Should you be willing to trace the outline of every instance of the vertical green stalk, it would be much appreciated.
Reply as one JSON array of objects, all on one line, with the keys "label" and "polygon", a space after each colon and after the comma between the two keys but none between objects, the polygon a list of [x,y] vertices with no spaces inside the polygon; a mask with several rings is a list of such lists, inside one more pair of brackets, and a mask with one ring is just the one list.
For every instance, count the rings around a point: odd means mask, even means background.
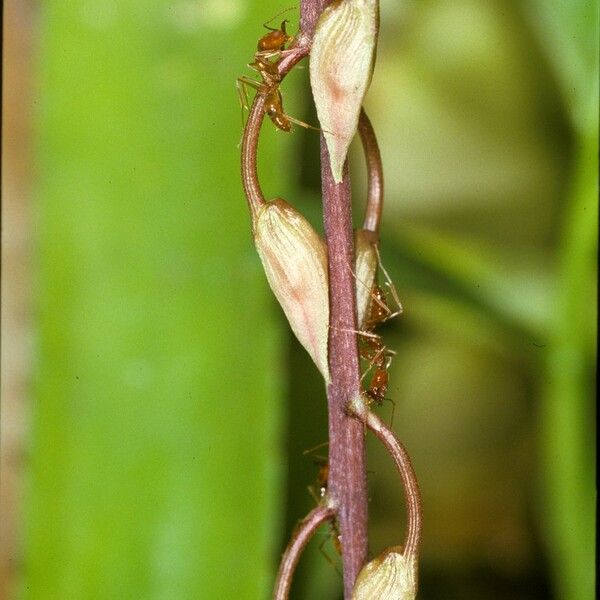
[{"label": "vertical green stalk", "polygon": [[[60,598],[170,599],[221,598],[255,599],[266,596],[272,580],[279,520],[281,385],[279,330],[274,324],[275,309],[251,241],[246,208],[239,185],[238,143],[241,131],[235,80],[254,51],[254,41],[263,33],[254,14],[269,16],[276,11],[258,0],[241,2],[238,11],[216,2],[179,2],[132,0],[105,3],[50,0],[41,4],[37,113],[37,307],[39,322],[22,597],[38,600]],[[274,164],[279,147],[266,143],[263,158]]]},{"label": "vertical green stalk", "polygon": [[597,163],[598,141],[593,130],[589,136],[580,136],[578,150],[574,159],[575,171],[569,195],[563,241],[560,258],[555,317],[550,337],[546,380],[547,386],[541,407],[542,443],[547,540],[558,597],[565,600],[587,600],[594,595],[595,544],[594,423],[594,348],[596,327],[595,286],[597,235]]}]

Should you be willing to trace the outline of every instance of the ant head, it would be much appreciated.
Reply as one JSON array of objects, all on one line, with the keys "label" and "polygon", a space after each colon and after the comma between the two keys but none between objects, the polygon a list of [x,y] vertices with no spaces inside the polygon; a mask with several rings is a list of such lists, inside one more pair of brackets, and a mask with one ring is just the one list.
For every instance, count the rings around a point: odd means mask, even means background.
[{"label": "ant head", "polygon": [[259,52],[277,52],[283,50],[286,43],[290,41],[290,37],[286,31],[286,24],[288,21],[287,19],[282,22],[279,29],[271,28],[264,26],[271,30],[267,34],[260,38],[257,44],[257,48]]}]

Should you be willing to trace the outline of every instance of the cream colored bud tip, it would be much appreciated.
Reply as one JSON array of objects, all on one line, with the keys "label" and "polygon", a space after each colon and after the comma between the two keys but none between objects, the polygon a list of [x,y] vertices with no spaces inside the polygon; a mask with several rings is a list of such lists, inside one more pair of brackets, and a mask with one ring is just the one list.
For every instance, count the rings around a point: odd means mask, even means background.
[{"label": "cream colored bud tip", "polygon": [[415,600],[417,592],[417,561],[415,556],[411,555],[405,556],[400,546],[394,546],[385,550],[378,556],[364,566],[357,578],[351,600]]}]

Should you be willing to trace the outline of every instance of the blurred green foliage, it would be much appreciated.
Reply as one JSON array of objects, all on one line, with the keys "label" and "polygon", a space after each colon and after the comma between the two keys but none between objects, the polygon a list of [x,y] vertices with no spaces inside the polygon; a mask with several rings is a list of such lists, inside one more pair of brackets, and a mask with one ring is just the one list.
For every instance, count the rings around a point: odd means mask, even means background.
[{"label": "blurred green foliage", "polygon": [[[284,379],[279,363],[280,323],[274,323],[275,308],[251,243],[248,215],[240,187],[237,144],[242,130],[234,84],[261,32],[259,2],[238,6],[219,2],[177,3],[130,0],[97,4],[84,1],[43,3],[40,14],[37,113],[37,224],[39,349],[33,421],[32,459],[27,520],[24,596],[30,598],[132,598],[265,597],[273,576],[281,518],[282,453],[277,450],[283,406],[279,399]],[[265,144],[265,158],[274,161],[278,146]]]},{"label": "blurred green foliage", "polygon": [[[69,2],[50,1],[41,6],[36,107],[38,363],[34,396],[22,591],[25,598],[265,598],[280,554],[293,526],[314,504],[305,487],[314,481],[324,447],[302,454],[327,439],[323,387],[309,360],[290,336],[268,292],[252,244],[238,173],[239,109],[233,83],[251,57],[262,23],[288,6],[248,0]],[[382,252],[406,311],[382,332],[397,355],[391,370],[394,425],[413,456],[425,499],[425,524],[420,597],[424,599],[487,598],[583,600],[592,597],[594,554],[594,460],[595,262],[597,238],[597,9],[596,2],[436,0],[400,3],[384,0],[378,61],[367,107],[381,142],[387,185]],[[266,124],[261,144],[260,174],[267,193],[294,201],[319,227],[319,190],[315,132],[297,131],[287,138]],[[401,539],[404,515],[398,479],[381,448],[369,443],[372,553]],[[332,565],[338,562],[324,528],[301,562],[294,598],[339,598],[341,580]],[[284,83],[287,112],[314,124],[307,94],[298,94],[304,75],[297,70]],[[358,221],[364,189],[364,168],[358,151],[352,161]],[[288,453],[287,492],[283,463]]]},{"label": "blurred green foliage", "polygon": [[[425,525],[420,597],[427,598],[556,598],[572,600],[592,597],[594,578],[594,366],[597,220],[597,24],[595,3],[436,1],[395,3],[382,1],[382,23],[376,71],[366,105],[380,140],[386,176],[386,202],[381,253],[403,300],[404,314],[384,330],[387,343],[398,352],[391,370],[390,396],[395,400],[394,424],[413,456],[424,495]],[[377,443],[370,443],[371,552],[397,542],[403,527],[403,503],[396,476]],[[315,443],[310,422],[318,414],[313,407],[296,435],[310,391],[301,370],[293,385],[291,446],[296,453]],[[313,559],[321,575],[301,575],[297,598],[329,597],[336,573],[316,550]],[[359,224],[365,177],[359,148],[353,161],[357,218]],[[317,183],[305,176],[306,210],[318,219]],[[289,525],[301,511],[293,499]],[[299,482],[290,496],[301,497],[305,483]],[[290,460],[294,470],[304,463],[292,454]]]}]

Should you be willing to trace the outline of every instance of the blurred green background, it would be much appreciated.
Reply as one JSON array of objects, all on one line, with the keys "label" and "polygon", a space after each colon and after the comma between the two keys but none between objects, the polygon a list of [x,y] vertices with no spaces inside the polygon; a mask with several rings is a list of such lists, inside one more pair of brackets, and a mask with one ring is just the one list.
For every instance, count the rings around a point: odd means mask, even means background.
[{"label": "blurred green background", "polygon": [[[306,487],[315,481],[324,447],[305,453],[326,440],[325,396],[316,370],[291,336],[266,284],[253,244],[239,176],[240,111],[234,83],[252,56],[264,22],[288,6],[272,0],[75,1],[18,2],[5,2],[4,188],[3,329],[3,396],[2,585],[8,599],[105,599],[268,598],[280,553],[296,521],[315,505]],[[594,582],[595,474],[594,392],[596,327],[598,26],[596,1],[382,0],[378,60],[366,106],[380,140],[387,186],[381,251],[404,305],[404,314],[384,328],[385,342],[396,351],[389,394],[395,401],[393,425],[410,450],[423,492],[425,520],[420,599],[592,599]],[[260,174],[266,193],[293,202],[321,229],[316,133],[302,130],[285,135],[266,123],[261,141]],[[371,554],[402,540],[404,511],[399,480],[382,448],[369,439]],[[342,598],[336,556],[324,528],[303,558],[293,591],[296,599]],[[316,125],[305,70],[295,69],[283,86],[286,111]],[[351,157],[358,224],[364,196],[364,166],[358,145]],[[285,13],[296,32],[297,13]]]}]

